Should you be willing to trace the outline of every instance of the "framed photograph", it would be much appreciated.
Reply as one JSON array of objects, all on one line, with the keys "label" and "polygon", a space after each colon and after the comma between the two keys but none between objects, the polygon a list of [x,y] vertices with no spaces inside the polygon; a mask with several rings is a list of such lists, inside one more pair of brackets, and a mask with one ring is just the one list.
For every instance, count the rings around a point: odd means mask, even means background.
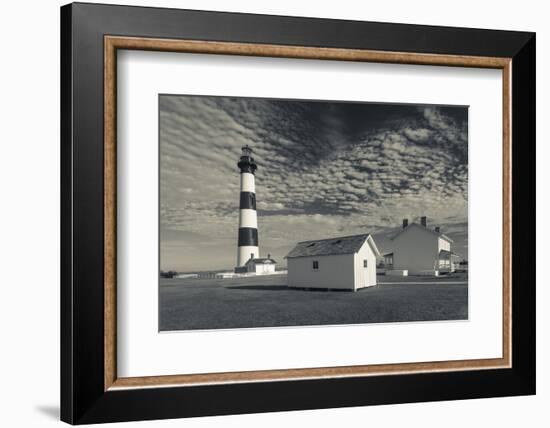
[{"label": "framed photograph", "polygon": [[534,33],[87,4],[76,4],[61,7],[61,190],[62,194],[61,371],[61,418],[75,424],[535,394],[535,37]]}]

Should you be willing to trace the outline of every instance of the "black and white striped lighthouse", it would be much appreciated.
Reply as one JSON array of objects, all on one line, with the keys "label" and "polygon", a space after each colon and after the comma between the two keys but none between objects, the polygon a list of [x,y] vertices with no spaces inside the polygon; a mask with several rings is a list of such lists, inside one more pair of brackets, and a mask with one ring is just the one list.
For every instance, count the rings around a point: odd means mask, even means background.
[{"label": "black and white striped lighthouse", "polygon": [[239,218],[238,241],[237,268],[244,266],[249,259],[259,257],[258,236],[255,185],[255,173],[257,166],[252,155],[252,149],[247,145],[242,148],[242,153],[238,163],[240,171],[240,205]]}]

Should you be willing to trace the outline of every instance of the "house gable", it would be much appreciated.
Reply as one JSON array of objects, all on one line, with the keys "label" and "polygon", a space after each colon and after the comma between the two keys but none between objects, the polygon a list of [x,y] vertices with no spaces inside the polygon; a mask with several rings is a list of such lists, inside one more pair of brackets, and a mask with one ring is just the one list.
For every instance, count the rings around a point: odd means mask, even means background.
[{"label": "house gable", "polygon": [[373,238],[372,239],[372,235],[369,235],[366,241],[368,244],[371,250],[376,258],[380,258],[381,256],[381,254]]}]

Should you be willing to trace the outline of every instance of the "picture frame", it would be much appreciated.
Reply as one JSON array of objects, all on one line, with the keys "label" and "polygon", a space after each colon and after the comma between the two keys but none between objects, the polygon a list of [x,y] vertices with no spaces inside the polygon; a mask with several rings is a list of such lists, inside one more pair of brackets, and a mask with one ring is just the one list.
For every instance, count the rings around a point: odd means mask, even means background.
[{"label": "picture frame", "polygon": [[[212,12],[74,3],[61,7],[61,420],[76,424],[385,404],[535,394],[535,37],[534,33]],[[377,365],[309,368],[126,378],[117,377],[117,299],[116,288],[117,254],[116,82],[118,50],[133,50],[401,64],[435,65],[501,69],[503,78],[503,178],[503,254],[503,289],[503,358]]]}]

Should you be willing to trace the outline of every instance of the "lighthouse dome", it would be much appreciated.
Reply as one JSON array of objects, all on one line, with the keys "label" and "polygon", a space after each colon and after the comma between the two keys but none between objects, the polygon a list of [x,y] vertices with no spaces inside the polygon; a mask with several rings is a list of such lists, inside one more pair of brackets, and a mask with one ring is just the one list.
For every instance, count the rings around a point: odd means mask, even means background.
[{"label": "lighthouse dome", "polygon": [[250,155],[252,155],[252,148],[247,145],[241,148],[242,153],[237,165],[242,173],[250,173],[254,174],[257,168],[257,163],[256,165],[254,158]]}]

